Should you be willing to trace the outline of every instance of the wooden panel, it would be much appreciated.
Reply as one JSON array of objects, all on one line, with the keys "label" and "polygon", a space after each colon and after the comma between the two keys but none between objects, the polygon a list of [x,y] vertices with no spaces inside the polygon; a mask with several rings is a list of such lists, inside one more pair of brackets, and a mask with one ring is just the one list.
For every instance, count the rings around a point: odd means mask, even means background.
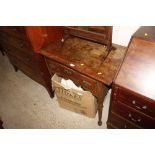
[{"label": "wooden panel", "polygon": [[57,40],[61,40],[61,39],[63,35],[63,27],[59,26],[27,26],[26,29],[27,34],[32,44],[33,48],[35,52],[39,52],[39,50],[43,47],[44,47],[49,44],[49,43]]}]

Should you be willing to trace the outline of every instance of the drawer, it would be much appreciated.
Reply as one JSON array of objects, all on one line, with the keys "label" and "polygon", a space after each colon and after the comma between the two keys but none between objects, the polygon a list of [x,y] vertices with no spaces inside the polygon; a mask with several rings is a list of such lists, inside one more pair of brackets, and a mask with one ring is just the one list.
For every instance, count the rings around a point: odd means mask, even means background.
[{"label": "drawer", "polygon": [[117,104],[112,104],[112,108],[113,112],[114,112],[119,115],[123,117],[125,119],[133,123],[138,126],[142,127],[143,128],[153,128],[154,130],[155,126],[155,120],[150,117],[149,117],[146,115],[142,114],[142,113],[132,109],[133,108],[130,108],[123,104],[119,103]]},{"label": "drawer", "polygon": [[19,39],[27,40],[26,32],[24,27],[20,26],[0,26],[0,32],[4,32],[8,34],[13,36],[14,37],[21,38]]},{"label": "drawer", "polygon": [[90,91],[94,94],[97,94],[97,82],[94,80],[81,74],[74,70],[70,68],[60,64],[50,59],[46,58],[46,61],[50,74],[53,76],[54,73],[58,73],[57,74],[65,79],[69,79],[73,81],[77,86],[81,86],[84,90],[89,91]]},{"label": "drawer", "polygon": [[41,84],[44,84],[44,82],[41,75],[39,73],[39,71],[38,71],[36,66],[31,66],[31,67],[27,65],[21,61],[17,58],[7,53],[8,56],[10,61],[12,64],[13,65],[15,66],[19,69],[25,74],[31,78],[32,79]]},{"label": "drawer", "polygon": [[154,104],[152,100],[152,102],[131,92],[126,90],[127,89],[119,89],[117,93],[118,93],[116,98],[117,102],[116,103],[120,102],[125,104],[137,110],[142,112],[143,113],[148,115],[154,118],[155,118],[155,102]]},{"label": "drawer", "polygon": [[141,128],[137,126],[130,122],[118,115],[111,111],[108,119],[107,126],[110,126],[110,128],[127,129],[136,129]]},{"label": "drawer", "polygon": [[21,61],[29,66],[35,66],[36,62],[35,64],[35,58],[34,53],[31,54],[21,51],[20,50],[10,46],[6,46],[5,50],[6,52],[7,53],[8,53],[13,56],[17,58]]},{"label": "drawer", "polygon": [[24,52],[32,54],[33,52],[33,50],[31,44],[27,41],[22,40],[11,36],[6,34],[7,33],[1,33],[0,36],[0,42],[6,46],[10,46],[10,45]]}]

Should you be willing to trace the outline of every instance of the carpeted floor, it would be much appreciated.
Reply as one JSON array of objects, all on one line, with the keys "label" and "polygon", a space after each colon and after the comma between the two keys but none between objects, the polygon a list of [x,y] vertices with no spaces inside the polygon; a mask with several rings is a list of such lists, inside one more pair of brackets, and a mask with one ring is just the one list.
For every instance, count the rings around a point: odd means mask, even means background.
[{"label": "carpeted floor", "polygon": [[58,105],[56,98],[52,99],[49,96],[45,88],[39,84],[32,80],[20,71],[16,73],[13,68],[8,59],[7,56],[2,56],[0,52],[0,118],[2,119],[4,128],[10,128],[17,129],[28,128],[32,129],[45,128],[106,128],[106,123],[108,114],[110,94],[109,92],[104,102],[103,117],[102,116],[103,125],[100,127],[97,125],[98,119],[98,114],[95,119],[88,118],[84,116],[77,114],[61,108]]}]

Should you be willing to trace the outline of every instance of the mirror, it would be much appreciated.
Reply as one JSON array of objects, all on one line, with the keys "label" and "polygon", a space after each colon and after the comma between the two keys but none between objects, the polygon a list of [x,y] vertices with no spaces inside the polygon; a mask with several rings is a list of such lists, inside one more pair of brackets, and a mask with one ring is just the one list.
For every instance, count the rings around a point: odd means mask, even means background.
[{"label": "mirror", "polygon": [[104,26],[73,26],[73,27],[78,29],[81,30],[88,31],[96,33],[100,33],[101,34],[105,33],[106,29],[106,27]]},{"label": "mirror", "polygon": [[69,36],[69,35],[78,37],[93,41],[99,43],[103,44],[107,46],[107,51],[110,51],[112,47],[112,26],[67,26],[63,28],[65,29],[64,30],[65,34]]}]

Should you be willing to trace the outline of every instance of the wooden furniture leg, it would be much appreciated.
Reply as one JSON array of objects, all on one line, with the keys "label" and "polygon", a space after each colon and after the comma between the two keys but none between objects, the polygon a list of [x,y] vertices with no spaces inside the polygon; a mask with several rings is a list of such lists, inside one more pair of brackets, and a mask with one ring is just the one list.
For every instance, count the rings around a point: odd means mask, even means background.
[{"label": "wooden furniture leg", "polygon": [[16,73],[18,70],[18,69],[14,64],[13,67]]},{"label": "wooden furniture leg", "polygon": [[0,118],[0,129],[3,129],[3,123]]},{"label": "wooden furniture leg", "polygon": [[107,89],[102,83],[99,82],[97,83],[98,91],[99,96],[97,97],[98,109],[98,125],[101,126],[102,124],[102,118],[103,104],[104,99],[108,91],[108,87]]}]

